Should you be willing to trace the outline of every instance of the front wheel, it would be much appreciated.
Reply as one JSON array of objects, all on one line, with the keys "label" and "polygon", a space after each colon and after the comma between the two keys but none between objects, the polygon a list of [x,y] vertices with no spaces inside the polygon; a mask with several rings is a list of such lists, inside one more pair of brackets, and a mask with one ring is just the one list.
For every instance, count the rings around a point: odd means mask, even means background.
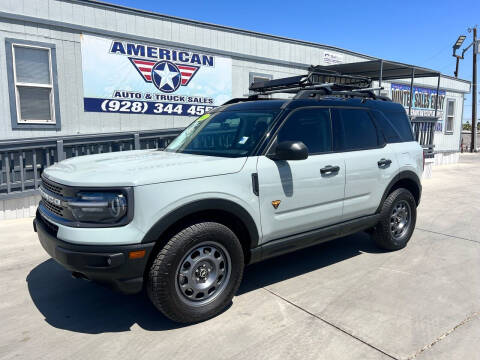
[{"label": "front wheel", "polygon": [[224,310],[230,303],[241,282],[244,265],[244,259],[242,247],[236,235],[227,226],[213,222],[202,222],[188,226],[172,237],[156,256],[149,271],[147,290],[149,296],[154,305],[166,316],[176,322],[188,323],[202,321],[212,317]]},{"label": "front wheel", "polygon": [[392,251],[401,249],[405,247],[410,239],[414,230],[416,222],[416,202],[412,195],[407,189],[399,188],[388,195],[383,204],[380,214],[380,220],[373,230],[372,236],[378,246],[383,249]]}]

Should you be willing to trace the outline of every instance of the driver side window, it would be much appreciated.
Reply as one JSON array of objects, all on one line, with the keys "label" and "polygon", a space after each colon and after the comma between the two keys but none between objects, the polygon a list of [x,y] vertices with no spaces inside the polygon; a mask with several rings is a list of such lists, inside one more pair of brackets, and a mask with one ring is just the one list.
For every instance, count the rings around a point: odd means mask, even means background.
[{"label": "driver side window", "polygon": [[277,135],[277,143],[285,141],[302,141],[307,147],[310,155],[329,152],[332,152],[332,132],[330,116],[330,111],[326,108],[307,108],[294,111],[282,126]]}]

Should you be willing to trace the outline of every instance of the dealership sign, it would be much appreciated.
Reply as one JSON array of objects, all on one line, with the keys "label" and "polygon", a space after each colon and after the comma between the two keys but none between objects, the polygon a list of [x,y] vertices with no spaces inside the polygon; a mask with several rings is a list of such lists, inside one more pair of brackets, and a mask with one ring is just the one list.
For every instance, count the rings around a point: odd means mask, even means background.
[{"label": "dealership sign", "polygon": [[[434,117],[435,115],[435,108],[437,93],[436,89],[419,87],[413,86],[412,109],[411,116]],[[409,109],[410,103],[410,86],[401,84],[391,83],[391,97],[393,101],[402,104],[407,109]],[[443,119],[445,99],[446,92],[443,90],[439,90],[438,95],[438,100],[437,117],[440,119],[436,126],[436,131],[441,131],[443,126]]]},{"label": "dealership sign", "polygon": [[340,64],[344,63],[344,58],[343,54],[330,52],[331,51],[324,51],[323,61],[325,65],[333,65]]},{"label": "dealership sign", "polygon": [[232,95],[232,64],[230,58],[216,56],[186,49],[178,49],[88,35],[82,35],[82,59],[84,94],[84,110],[88,112],[106,112],[169,115],[198,116],[230,99]]}]

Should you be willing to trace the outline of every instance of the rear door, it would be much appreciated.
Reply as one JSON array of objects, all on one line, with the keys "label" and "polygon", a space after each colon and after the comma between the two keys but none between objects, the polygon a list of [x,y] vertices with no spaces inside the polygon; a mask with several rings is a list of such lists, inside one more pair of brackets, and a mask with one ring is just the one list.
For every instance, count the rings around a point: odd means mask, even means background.
[{"label": "rear door", "polygon": [[343,221],[348,220],[372,214],[376,211],[384,191],[393,177],[398,166],[396,157],[391,147],[387,145],[383,134],[378,128],[369,110],[364,108],[338,108],[332,110],[335,127],[335,136],[338,140],[335,147],[344,154],[346,170],[345,193],[343,212]]},{"label": "rear door", "polygon": [[265,156],[259,156],[257,170],[258,174],[261,221],[264,242],[322,227],[341,221],[345,181],[345,164],[341,155],[333,153],[332,127],[329,108],[311,107],[294,110],[280,128],[274,141],[278,143],[284,141],[302,141],[309,149],[309,159],[293,161],[274,161]]}]

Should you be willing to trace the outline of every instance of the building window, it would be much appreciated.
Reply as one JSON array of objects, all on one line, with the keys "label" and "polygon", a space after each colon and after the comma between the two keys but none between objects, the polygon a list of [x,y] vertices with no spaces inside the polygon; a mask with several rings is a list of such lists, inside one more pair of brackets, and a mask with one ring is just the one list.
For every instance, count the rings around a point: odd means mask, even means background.
[{"label": "building window", "polygon": [[[271,80],[273,79],[273,76],[269,74],[264,74],[260,73],[250,72],[249,75],[249,88],[251,84],[255,82],[259,82]],[[254,93],[252,92],[250,91],[250,93]]]},{"label": "building window", "polygon": [[59,129],[58,89],[56,75],[55,45],[11,39],[6,39],[6,47],[10,96],[10,106],[12,121],[12,128],[17,129]]},{"label": "building window", "polygon": [[451,99],[449,99],[447,103],[446,123],[445,126],[445,132],[448,133],[452,134],[454,130],[455,107],[455,100]]}]

